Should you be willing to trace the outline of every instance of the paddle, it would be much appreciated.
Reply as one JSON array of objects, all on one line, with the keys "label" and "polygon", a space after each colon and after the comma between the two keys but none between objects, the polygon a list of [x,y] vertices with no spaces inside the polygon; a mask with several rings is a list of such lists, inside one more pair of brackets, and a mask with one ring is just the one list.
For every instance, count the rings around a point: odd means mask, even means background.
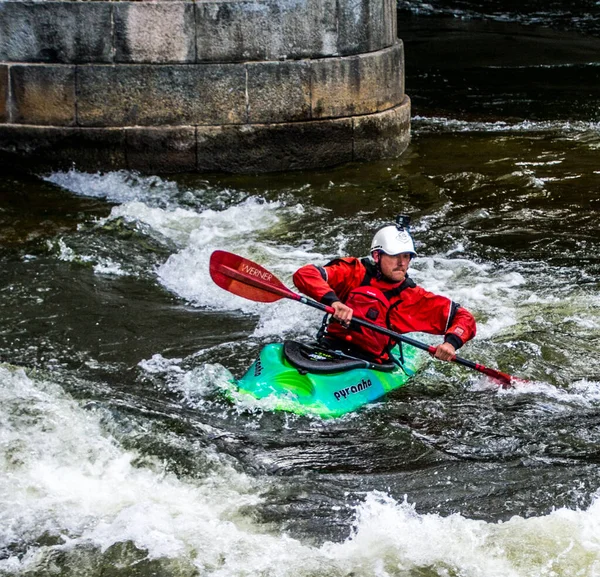
[{"label": "paddle", "polygon": [[[305,297],[290,290],[270,272],[256,263],[237,255],[225,251],[217,250],[212,253],[210,260],[210,275],[214,282],[220,287],[234,294],[254,301],[269,303],[285,298],[297,301],[330,314],[335,313],[333,308]],[[509,387],[513,381],[524,381],[508,374],[462,358],[456,355],[452,361],[482,373],[493,379],[499,381],[503,388]],[[353,318],[352,322],[360,326],[366,327],[430,353],[435,354],[436,348],[401,334],[357,318]]]}]

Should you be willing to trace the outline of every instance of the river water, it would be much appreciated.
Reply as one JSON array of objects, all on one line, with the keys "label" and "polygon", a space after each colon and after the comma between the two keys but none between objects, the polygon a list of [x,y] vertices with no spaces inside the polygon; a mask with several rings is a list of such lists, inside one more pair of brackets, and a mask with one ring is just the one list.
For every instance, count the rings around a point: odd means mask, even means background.
[{"label": "river water", "polygon": [[[413,141],[402,160],[350,165],[320,172],[257,176],[89,174],[76,170],[31,176],[4,174],[0,188],[0,575],[192,576],[517,577],[600,575],[600,279],[600,78],[597,2],[564,8],[556,2],[522,13],[476,3],[400,3],[399,34],[407,44],[407,89],[413,100]],[[266,305],[243,300],[215,287],[208,274],[208,258],[214,249],[230,250],[260,263],[289,285],[293,270],[308,262],[323,263],[339,254],[366,254],[373,231],[400,211],[412,214],[418,253],[411,276],[428,289],[451,296],[476,314],[479,336],[461,350],[461,355],[531,381],[506,391],[468,368],[429,360],[412,383],[353,415],[331,420],[293,416],[243,398],[228,402],[223,392],[268,342],[312,336],[321,315],[290,300]]]}]

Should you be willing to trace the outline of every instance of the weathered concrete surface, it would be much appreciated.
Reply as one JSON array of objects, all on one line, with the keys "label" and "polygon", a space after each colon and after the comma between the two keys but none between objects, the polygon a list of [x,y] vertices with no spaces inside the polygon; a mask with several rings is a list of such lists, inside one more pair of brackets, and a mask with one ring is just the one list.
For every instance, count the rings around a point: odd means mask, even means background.
[{"label": "weathered concrete surface", "polygon": [[395,0],[260,0],[58,1],[0,0],[0,156],[30,165],[75,163],[85,170],[132,168],[145,171],[173,172],[192,170],[263,171],[317,168],[354,160],[365,160],[398,155],[407,147],[410,131],[410,101],[404,94],[404,57],[402,43],[396,39]]},{"label": "weathered concrete surface", "polygon": [[395,32],[395,0],[350,0],[339,4],[338,49],[339,55],[357,54],[376,51],[394,44],[396,39]]},{"label": "weathered concrete surface", "polygon": [[199,61],[221,61],[234,62],[279,59],[275,55],[281,53],[280,40],[276,30],[280,25],[277,15],[273,14],[272,6],[266,2],[200,2],[196,6],[197,57]]},{"label": "weathered concrete surface", "polygon": [[73,63],[82,62],[110,62],[112,58],[112,37],[111,2],[19,2],[2,1],[0,5],[0,61],[19,62]]},{"label": "weathered concrete surface", "polygon": [[279,122],[307,120],[311,118],[311,74],[309,61],[294,61],[290,62],[276,62],[248,64],[248,83],[247,87],[248,99],[248,123],[275,123]]},{"label": "weathered concrete surface", "polygon": [[15,62],[86,63],[134,62],[138,63],[195,62],[234,62],[343,56],[380,50],[395,43],[395,0],[239,0],[204,2],[173,0],[151,2],[9,1],[0,2],[0,60]]},{"label": "weathered concrete surface", "polygon": [[246,122],[245,67],[240,64],[213,64],[208,65],[126,65],[100,66],[88,65],[79,67],[77,76],[78,110],[77,120],[80,126],[143,126],[214,124],[240,124]]},{"label": "weathered concrete surface", "polygon": [[380,50],[395,43],[395,0],[347,0],[340,2],[333,0],[259,0],[255,1],[221,2],[200,2],[196,4],[196,20],[198,61],[234,61],[291,59],[342,56]]},{"label": "weathered concrete surface", "polygon": [[353,120],[354,124],[354,140],[353,159],[359,161],[366,161],[400,156],[410,143],[410,99],[406,96],[403,101],[398,107],[376,114],[355,117]]},{"label": "weathered concrete surface", "polygon": [[124,129],[90,129],[12,125],[0,124],[0,166],[3,165],[27,171],[32,169],[39,170],[68,170],[74,165],[88,171],[113,170],[127,168],[125,137]]},{"label": "weathered concrete surface", "polygon": [[362,161],[397,156],[404,151],[409,142],[410,100],[406,98],[398,107],[377,114],[348,118],[289,123],[191,127],[85,128],[74,127],[68,128],[0,124],[0,162],[15,168],[67,169],[75,165],[79,169],[88,171],[126,169],[163,173],[189,171],[264,172],[303,169],[315,169],[352,161]]},{"label": "weathered concrete surface", "polygon": [[274,7],[273,12],[279,12],[280,27],[276,30],[277,34],[273,38],[279,39],[279,50],[272,49],[271,59],[284,59],[313,58],[323,56],[339,56],[338,17],[336,0],[275,0],[269,3]]},{"label": "weathered concrete surface", "polygon": [[115,56],[113,61],[127,63],[194,63],[196,59],[196,49],[194,5],[190,3],[177,2],[157,3],[115,3],[113,7]]},{"label": "weathered concrete surface", "polygon": [[312,63],[312,110],[313,118],[323,118],[365,114],[381,111],[394,106],[401,101],[404,93],[403,80],[403,52],[401,43],[394,47],[374,53],[343,58],[317,60]]},{"label": "weathered concrete surface", "polygon": [[196,170],[196,127],[178,127],[176,128],[129,128],[125,130],[126,136],[126,144],[127,166],[145,172],[190,172]]},{"label": "weathered concrete surface", "polygon": [[0,123],[4,123],[9,121],[9,112],[8,108],[9,100],[9,81],[8,66],[4,65],[0,65]]},{"label": "weathered concrete surface", "polygon": [[198,168],[202,171],[249,172],[268,172],[285,170],[308,169],[330,166],[352,160],[352,119],[340,119],[333,121],[320,121],[315,122],[221,127],[198,127]]},{"label": "weathered concrete surface", "polygon": [[13,112],[12,121],[16,123],[48,125],[71,126],[75,124],[75,66],[61,65],[14,65],[10,67],[10,76]]},{"label": "weathered concrete surface", "polygon": [[89,127],[172,126],[273,123],[353,116],[377,112],[391,108],[403,100],[402,45],[398,45],[378,52],[351,57],[293,61],[221,64],[164,64],[64,65],[19,64],[8,67],[12,95],[10,103],[5,90],[3,107],[6,112],[10,104],[14,112],[12,121],[17,123],[64,126],[76,125]]}]

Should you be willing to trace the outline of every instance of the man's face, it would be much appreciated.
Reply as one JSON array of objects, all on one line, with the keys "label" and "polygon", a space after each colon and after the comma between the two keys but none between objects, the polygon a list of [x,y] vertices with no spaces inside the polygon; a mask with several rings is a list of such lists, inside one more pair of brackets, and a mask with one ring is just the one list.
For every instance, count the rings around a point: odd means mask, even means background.
[{"label": "man's face", "polygon": [[[388,255],[380,252],[379,257],[380,266],[382,274],[389,280],[396,282],[401,282],[405,279],[407,271],[409,267],[411,259],[411,253],[401,253],[397,255]],[[376,263],[378,259],[377,256],[375,256]]]}]

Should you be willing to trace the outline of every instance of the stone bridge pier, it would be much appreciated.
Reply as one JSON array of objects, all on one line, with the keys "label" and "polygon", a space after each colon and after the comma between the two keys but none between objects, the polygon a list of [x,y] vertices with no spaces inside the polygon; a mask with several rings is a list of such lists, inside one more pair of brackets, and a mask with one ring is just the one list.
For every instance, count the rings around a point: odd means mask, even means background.
[{"label": "stone bridge pier", "polygon": [[82,170],[112,170],[122,168],[151,172],[214,171],[257,172],[320,168],[342,163],[399,156],[407,147],[410,135],[410,102],[404,91],[404,48],[396,33],[396,0],[328,0],[64,1],[18,1],[0,0],[0,160],[34,170],[76,167]]}]

